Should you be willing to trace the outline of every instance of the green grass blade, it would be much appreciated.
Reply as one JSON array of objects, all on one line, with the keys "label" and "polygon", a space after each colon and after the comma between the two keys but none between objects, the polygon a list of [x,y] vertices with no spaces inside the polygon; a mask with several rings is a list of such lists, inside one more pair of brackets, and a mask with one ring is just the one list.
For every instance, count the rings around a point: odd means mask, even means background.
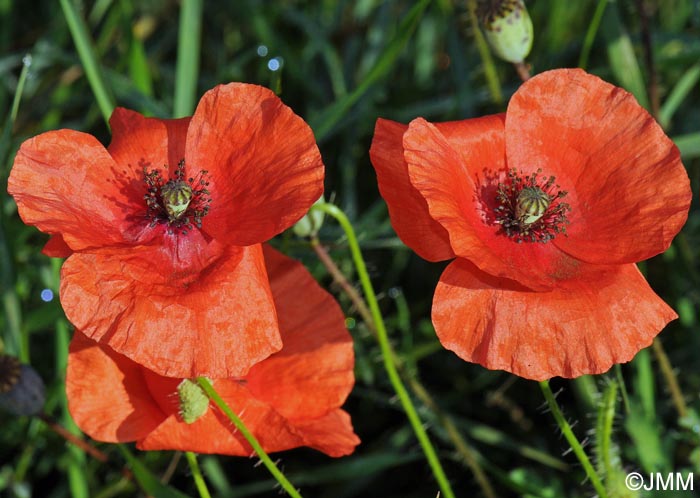
[{"label": "green grass blade", "polygon": [[700,157],[700,132],[696,132],[694,133],[677,136],[672,139],[679,149],[682,157],[687,160]]},{"label": "green grass blade", "polygon": [[86,25],[84,21],[77,11],[71,0],[60,0],[60,3],[84,70],[106,124],[109,125],[109,119],[115,106],[115,102],[111,92],[105,81],[95,53],[94,46]]},{"label": "green grass blade", "polygon": [[678,81],[662,106],[659,113],[659,120],[662,127],[667,128],[669,125],[673,116],[678,109],[689,94],[696,86],[700,78],[700,62],[689,68]]},{"label": "green grass blade", "polygon": [[422,15],[431,0],[422,0],[417,3],[400,23],[397,34],[386,48],[372,68],[352,93],[337,101],[328,108],[316,119],[310,125],[314,129],[317,141],[323,140],[335,125],[360,98],[378,81],[387,74],[394,65],[406,44],[415,30]]},{"label": "green grass blade", "polygon": [[584,69],[587,67],[589,56],[597,33],[609,0],[599,0],[585,36],[581,52],[578,63],[578,67]]},{"label": "green grass blade", "polygon": [[191,115],[194,111],[199,70],[199,63],[203,4],[202,0],[183,0],[180,15],[180,20],[178,38],[178,52],[177,56],[174,107],[174,117],[178,118]]},{"label": "green grass blade", "polygon": [[155,475],[138,459],[129,451],[124,444],[117,445],[130,467],[136,479],[143,491],[154,498],[188,498],[188,496],[170,487],[163,485]]}]

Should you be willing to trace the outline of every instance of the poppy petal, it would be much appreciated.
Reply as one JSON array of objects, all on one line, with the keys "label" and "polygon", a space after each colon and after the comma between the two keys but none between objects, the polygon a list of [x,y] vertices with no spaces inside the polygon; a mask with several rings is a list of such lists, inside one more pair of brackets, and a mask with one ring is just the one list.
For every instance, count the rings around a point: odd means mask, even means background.
[{"label": "poppy petal", "polygon": [[340,409],[336,409],[317,419],[294,421],[296,429],[303,435],[305,441],[304,445],[312,447],[328,455],[334,457],[346,456],[352,453],[357,445],[360,444],[360,440],[354,432],[350,417],[348,413]]},{"label": "poppy petal", "polygon": [[122,191],[130,185],[132,180],[117,172],[119,168],[107,151],[93,136],[72,130],[60,130],[45,133],[24,142],[17,153],[8,182],[8,191],[15,199],[22,220],[46,233],[61,234],[66,244],[73,250],[81,250],[103,246],[117,245],[124,241],[123,229],[125,217],[144,207],[142,197],[139,204],[131,197],[125,197]]},{"label": "poppy petal", "polygon": [[185,150],[188,126],[191,118],[173,119],[165,119],[147,118],[137,112],[117,107],[110,118],[110,126],[112,130],[112,141],[107,149],[117,164],[141,171],[162,168],[166,165],[170,171],[174,171],[180,161],[185,158]]},{"label": "poppy petal", "polygon": [[691,198],[688,176],[681,162],[678,150],[646,110],[639,105],[631,94],[581,70],[575,69],[562,69],[541,73],[522,85],[508,105],[506,124],[508,165],[531,172],[540,168],[571,184],[578,201],[568,201],[572,208],[567,229],[568,237],[558,237],[553,243],[579,260],[593,263],[606,264],[630,263],[643,260],[664,251],[685,222]]},{"label": "poppy petal", "polygon": [[473,135],[471,146],[467,145],[469,128],[465,127],[457,133],[452,129],[452,143],[457,143],[454,135],[462,137],[463,145],[458,152],[437,127],[420,118],[413,121],[404,135],[405,157],[408,165],[411,181],[426,200],[432,217],[440,222],[448,231],[451,245],[457,255],[474,262],[482,270],[493,275],[515,280],[532,289],[547,290],[557,285],[558,281],[576,276],[581,270],[581,264],[551,244],[519,244],[499,232],[500,228],[486,222],[489,206],[484,204],[482,188],[486,180],[481,177],[504,169],[503,146],[493,139],[494,128],[498,126],[498,116],[468,120]]},{"label": "poppy petal", "polygon": [[66,393],[68,401],[68,407],[72,417],[81,430],[96,440],[106,442],[127,442],[141,439],[160,425],[166,416],[154,401],[144,381],[143,368],[139,365],[107,348],[101,347],[77,330],[70,344],[66,378]]},{"label": "poppy petal", "polygon": [[274,300],[278,315],[283,349],[265,360],[253,366],[246,377],[247,388],[259,399],[269,404],[278,412],[287,418],[314,418],[322,416],[343,404],[354,384],[354,355],[352,339],[345,326],[344,315],[335,299],[320,287],[308,271],[299,263],[285,256],[269,246],[265,246],[264,254]]},{"label": "poppy petal", "polygon": [[54,234],[50,238],[44,246],[41,252],[45,255],[51,257],[62,258],[66,258],[74,252],[70,248],[65,242],[63,238],[60,234]]},{"label": "poppy petal", "polygon": [[203,96],[192,118],[187,136],[186,163],[192,167],[208,171],[212,201],[210,211],[203,223],[204,230],[214,237],[234,245],[245,246],[266,241],[298,221],[321,195],[323,188],[324,167],[311,128],[270,90],[256,85],[234,83],[215,87]]},{"label": "poppy petal", "polygon": [[[244,376],[251,366],[281,348],[276,316],[260,245],[250,247],[229,249],[209,265],[206,271],[194,276],[173,274],[170,279],[148,269],[149,262],[138,248],[115,249],[73,254],[63,265],[61,283],[61,302],[69,320],[87,335],[152,370],[163,375],[182,378],[204,376],[215,378]],[[159,264],[155,258],[149,265]],[[149,250],[146,255],[157,254]]]},{"label": "poppy petal", "polygon": [[454,253],[449,243],[449,237],[443,226],[430,216],[426,201],[410,182],[408,174],[408,167],[404,158],[402,136],[409,126],[378,118],[370,150],[370,158],[376,172],[379,190],[387,204],[392,225],[400,239],[420,256],[429,261],[439,261],[454,258]]},{"label": "poppy petal", "polygon": [[651,289],[634,264],[600,268],[596,278],[573,280],[549,292],[531,292],[515,282],[485,274],[468,261],[458,258],[446,268],[437,287],[433,302],[432,320],[441,343],[464,360],[481,364],[487,368],[505,370],[525,378],[541,380],[557,376],[569,378],[605,372],[614,364],[630,361],[639,350],[650,345],[653,339],[666,324],[677,316]]}]

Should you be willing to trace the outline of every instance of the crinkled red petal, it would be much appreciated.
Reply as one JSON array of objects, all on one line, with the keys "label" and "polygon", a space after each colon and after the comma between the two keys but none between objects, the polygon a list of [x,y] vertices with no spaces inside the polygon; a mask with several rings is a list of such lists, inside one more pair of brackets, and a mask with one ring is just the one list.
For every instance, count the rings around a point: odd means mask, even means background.
[{"label": "crinkled red petal", "polygon": [[208,177],[212,200],[210,213],[203,220],[203,230],[220,241],[239,246],[245,246],[266,241],[298,221],[323,192],[324,167],[311,128],[271,91],[261,86],[238,83],[216,86],[203,96],[192,118],[187,135],[186,162],[188,166],[209,171]]},{"label": "crinkled red petal", "polygon": [[93,439],[106,442],[127,442],[141,439],[158,427],[166,417],[154,400],[145,382],[144,371],[142,367],[110,349],[99,345],[77,330],[70,345],[66,377],[66,393],[69,410],[73,419],[80,428]]},{"label": "crinkled red petal", "polygon": [[152,370],[163,375],[175,377],[206,376],[220,378],[245,375],[250,367],[281,348],[276,316],[264,263],[261,245],[228,249],[203,272],[194,275],[186,271],[165,276],[154,270],[163,258],[159,254],[160,248],[134,248],[73,254],[63,265],[61,283],[61,302],[69,320],[87,335]]},{"label": "crinkled red petal", "polygon": [[376,172],[379,190],[387,204],[392,225],[401,240],[423,258],[430,261],[440,261],[454,257],[447,232],[440,223],[431,217],[426,201],[410,182],[407,165],[403,153],[403,135],[409,126],[383,119],[378,118],[370,151],[370,158]]},{"label": "crinkled red petal", "polygon": [[575,279],[549,292],[532,292],[515,282],[485,274],[467,260],[457,258],[444,272],[434,294],[432,320],[441,343],[466,361],[478,363],[490,369],[505,370],[527,379],[542,380],[557,376],[569,378],[605,372],[614,364],[630,361],[639,350],[650,345],[653,339],[676,314],[651,289],[634,264],[600,267],[586,279]]},{"label": "crinkled red petal", "polygon": [[509,166],[531,172],[541,168],[545,175],[553,174],[569,193],[567,200],[572,206],[567,227],[568,237],[556,237],[554,244],[577,259],[593,263],[606,264],[630,263],[646,259],[666,250],[686,220],[691,198],[688,176],[681,162],[678,150],[649,113],[640,106],[631,94],[581,70],[575,69],[561,69],[541,73],[522,85],[510,101],[506,122],[506,146]]}]

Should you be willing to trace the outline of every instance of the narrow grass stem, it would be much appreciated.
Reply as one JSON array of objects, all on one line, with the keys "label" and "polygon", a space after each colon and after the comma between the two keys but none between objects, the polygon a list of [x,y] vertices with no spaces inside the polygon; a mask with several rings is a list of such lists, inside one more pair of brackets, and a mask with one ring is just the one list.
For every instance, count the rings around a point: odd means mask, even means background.
[{"label": "narrow grass stem", "polygon": [[203,4],[202,0],[183,0],[180,12],[180,19],[178,37],[178,49],[176,65],[176,73],[174,103],[174,117],[178,118],[191,115],[194,111],[199,70],[199,62],[200,52]]},{"label": "narrow grass stem", "polygon": [[384,322],[380,312],[377,299],[353,228],[346,215],[337,206],[330,204],[318,204],[311,208],[323,211],[337,220],[345,232],[362,287],[370,309],[375,326],[385,368],[392,385],[412,426],[444,498],[454,498],[455,496],[435,451],[429,439],[411,399],[397,371]]},{"label": "narrow grass stem", "polygon": [[599,28],[607,5],[610,0],[599,0],[584,39],[582,50],[579,57],[578,67],[582,69],[586,69],[589,57],[597,32]]},{"label": "narrow grass stem", "polygon": [[[417,378],[409,372],[389,343],[392,357],[398,371],[405,380],[413,393],[427,408],[433,412],[464,463],[473,473],[477,482],[486,498],[496,498],[496,494],[471,447],[463,437],[450,416],[442,411],[433,398]],[[311,240],[311,246],[321,262],[333,278],[334,282],[345,292],[355,307],[370,331],[376,336],[376,328],[370,310],[362,297],[348,280],[332,259],[317,237],[313,236]]]},{"label": "narrow grass stem", "polygon": [[674,372],[671,364],[661,342],[658,337],[653,342],[653,351],[658,363],[677,412],[680,418],[685,418],[688,414],[688,409],[681,389],[678,383],[677,377]]},{"label": "narrow grass stem", "polygon": [[550,388],[548,381],[541,381],[539,384],[549,408],[559,427],[585,471],[593,486],[597,493],[599,498],[608,498],[607,493],[599,477],[580,443],[573,432],[572,428],[563,415]]},{"label": "narrow grass stem", "polygon": [[476,12],[477,8],[477,0],[468,0],[467,7],[469,14],[471,28],[473,33],[484,69],[484,73],[491,97],[492,101],[497,104],[503,103],[503,98],[496,68],[489,46],[480,29]]},{"label": "narrow grass stem", "polygon": [[199,466],[196,455],[191,452],[184,452],[191,471],[196,486],[198,491],[201,498],[211,498],[211,495],[208,489]]},{"label": "narrow grass stem", "polygon": [[60,3],[84,70],[106,124],[109,126],[109,119],[115,106],[114,100],[110,91],[104,80],[95,52],[93,43],[90,37],[87,26],[77,11],[71,0],[60,0]]},{"label": "narrow grass stem", "polygon": [[300,493],[294,487],[276,465],[262,447],[255,437],[247,428],[243,422],[220,396],[213,387],[209,380],[204,377],[198,377],[197,382],[207,395],[229,419],[244,437],[269,471],[287,493],[293,498],[302,498]]}]

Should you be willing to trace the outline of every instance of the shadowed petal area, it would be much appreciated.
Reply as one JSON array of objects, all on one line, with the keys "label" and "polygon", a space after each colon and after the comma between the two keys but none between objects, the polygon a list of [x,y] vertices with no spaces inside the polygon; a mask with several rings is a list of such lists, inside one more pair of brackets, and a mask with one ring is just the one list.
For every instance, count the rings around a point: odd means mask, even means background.
[{"label": "shadowed petal area", "polygon": [[677,316],[650,288],[634,264],[603,268],[594,279],[577,279],[548,292],[529,292],[517,283],[485,274],[467,261],[460,258],[451,263],[443,273],[434,295],[432,320],[441,343],[466,361],[478,363],[490,369],[502,369],[528,379],[541,380],[557,376],[568,378],[605,372],[614,364],[630,361],[639,350],[650,345],[653,339],[666,324]]},{"label": "shadowed petal area", "polygon": [[678,150],[650,115],[639,105],[631,94],[581,70],[571,69],[545,72],[530,79],[514,95],[509,104],[506,121],[507,153],[509,166],[533,171],[540,168],[571,184],[578,201],[572,204],[568,237],[558,237],[553,243],[579,260],[602,264],[629,263],[643,260],[664,251],[685,222],[691,198],[688,176],[681,162]]},{"label": "shadowed petal area", "polygon": [[354,355],[352,339],[345,326],[344,315],[339,306],[332,296],[322,289],[311,275],[301,264],[266,246],[264,251],[266,263],[279,320],[283,349],[266,360],[252,367],[246,379],[248,388],[257,398],[266,402],[282,415],[291,418],[314,418],[322,416],[343,404],[354,384]]},{"label": "shadowed petal area", "polygon": [[133,196],[124,196],[123,189],[143,173],[118,167],[105,148],[93,136],[71,130],[60,130],[45,133],[24,142],[17,153],[8,181],[8,192],[15,198],[22,221],[50,234],[61,234],[66,244],[73,250],[124,244],[130,217],[145,209],[142,198],[139,204]]},{"label": "shadowed petal area", "polygon": [[454,253],[449,243],[449,237],[445,229],[430,215],[426,201],[410,182],[408,170],[403,151],[403,134],[408,129],[407,125],[383,119],[377,119],[369,156],[376,172],[380,193],[387,204],[392,226],[401,240],[423,258],[429,261],[439,261],[454,258]]},{"label": "shadowed petal area", "polygon": [[106,442],[128,442],[143,438],[161,424],[166,417],[152,397],[145,382],[143,368],[137,364],[107,348],[102,347],[76,330],[70,345],[66,379],[66,394],[70,413],[77,425],[93,439]]},{"label": "shadowed petal area", "polygon": [[582,270],[580,262],[564,253],[550,243],[546,244],[518,243],[500,232],[500,227],[489,221],[495,192],[482,190],[488,183],[484,176],[504,169],[503,147],[489,138],[492,133],[492,121],[499,116],[492,116],[486,123],[483,140],[473,139],[471,147],[465,146],[456,151],[437,127],[420,118],[413,121],[404,136],[405,155],[411,181],[427,201],[431,216],[442,224],[447,230],[455,253],[476,263],[480,269],[493,275],[517,280],[531,289],[546,290],[558,285],[559,281],[578,276]]},{"label": "shadowed petal area", "polygon": [[44,246],[42,250],[42,254],[51,257],[62,258],[66,258],[74,252],[68,246],[65,242],[63,238],[60,234],[53,234]]},{"label": "shadowed petal area", "polygon": [[263,259],[261,245],[227,249],[202,272],[193,274],[186,271],[171,274],[155,271],[163,259],[161,247],[131,248],[123,250],[108,250],[73,254],[63,265],[61,282],[61,302],[69,320],[89,337],[103,343],[160,374],[175,377],[207,376],[217,378],[245,375],[251,366],[281,348],[276,316]]},{"label": "shadowed petal area", "polygon": [[203,230],[214,237],[234,245],[244,246],[266,241],[298,221],[322,193],[324,168],[313,134],[308,125],[268,89],[254,85],[234,83],[215,87],[203,96],[191,121],[187,136],[186,162],[189,167],[209,171],[211,198],[211,211],[203,221]]}]

